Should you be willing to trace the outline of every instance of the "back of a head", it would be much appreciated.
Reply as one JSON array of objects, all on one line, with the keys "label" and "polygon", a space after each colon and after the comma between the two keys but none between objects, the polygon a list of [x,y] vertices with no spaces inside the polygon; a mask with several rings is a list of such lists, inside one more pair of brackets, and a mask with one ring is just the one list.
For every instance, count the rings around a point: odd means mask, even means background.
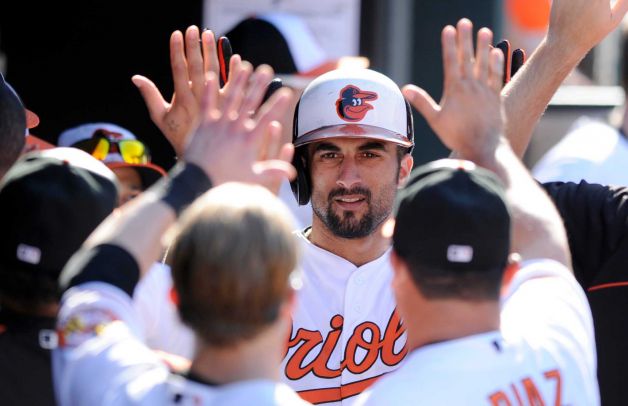
[{"label": "back of a head", "polygon": [[0,183],[0,223],[4,227],[3,242],[0,246],[0,295],[25,308],[36,308],[39,304],[54,303],[57,299],[57,277],[67,261],[99,223],[114,210],[117,200],[117,190],[114,174],[100,162],[84,152],[68,148],[56,148],[43,151],[30,153],[18,160]]},{"label": "back of a head", "polygon": [[273,195],[263,187],[232,183],[215,188],[198,200],[182,215],[172,250],[171,264],[175,288],[178,294],[181,319],[192,328],[200,339],[208,345],[220,347],[230,346],[254,336],[277,319],[279,310],[291,291],[290,277],[297,264],[297,249],[296,240],[292,234],[293,227],[288,209]]},{"label": "back of a head", "polygon": [[392,234],[394,251],[408,266],[416,285],[425,297],[434,299],[497,300],[503,273],[508,263],[510,244],[510,216],[503,187],[494,174],[467,161],[445,159],[428,164],[416,169],[412,174],[407,185],[398,194],[395,209],[395,226]]},{"label": "back of a head", "polygon": [[15,163],[23,149],[25,144],[26,124],[26,117],[24,107],[16,92],[4,79],[0,73],[0,144],[3,148],[0,148],[0,178]]}]

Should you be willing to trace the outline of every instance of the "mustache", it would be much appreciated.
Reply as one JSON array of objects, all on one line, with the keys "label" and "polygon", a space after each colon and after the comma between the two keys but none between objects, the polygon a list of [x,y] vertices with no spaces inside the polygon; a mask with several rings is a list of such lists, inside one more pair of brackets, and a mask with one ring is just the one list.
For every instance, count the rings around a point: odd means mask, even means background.
[{"label": "mustache", "polygon": [[332,200],[333,198],[341,196],[358,194],[359,195],[364,195],[367,202],[370,202],[371,198],[371,191],[365,187],[357,186],[350,189],[342,188],[341,187],[331,190],[328,196],[328,200]]}]

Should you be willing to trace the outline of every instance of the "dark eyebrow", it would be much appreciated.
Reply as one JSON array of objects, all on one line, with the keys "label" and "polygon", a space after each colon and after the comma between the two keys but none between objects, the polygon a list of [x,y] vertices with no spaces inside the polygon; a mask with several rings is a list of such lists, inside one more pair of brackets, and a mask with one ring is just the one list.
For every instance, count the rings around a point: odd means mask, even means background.
[{"label": "dark eyebrow", "polygon": [[358,147],[360,148],[357,148],[361,151],[368,150],[386,150],[385,146],[383,142],[368,142]]},{"label": "dark eyebrow", "polygon": [[319,142],[314,148],[313,152],[324,151],[332,151],[336,152],[340,151],[340,148],[333,144],[328,142]]}]

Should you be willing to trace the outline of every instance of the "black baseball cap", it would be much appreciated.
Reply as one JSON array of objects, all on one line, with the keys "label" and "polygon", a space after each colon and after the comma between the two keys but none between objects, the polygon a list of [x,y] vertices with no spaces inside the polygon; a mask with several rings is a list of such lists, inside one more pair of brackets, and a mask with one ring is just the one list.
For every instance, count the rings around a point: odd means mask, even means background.
[{"label": "black baseball cap", "polygon": [[422,166],[413,171],[407,185],[398,192],[394,209],[395,225],[392,237],[394,250],[401,258],[410,259],[413,263],[436,269],[458,271],[488,271],[505,268],[508,262],[511,235],[510,224],[510,215],[503,186],[495,174],[468,161],[449,159],[443,159]]},{"label": "black baseball cap", "polygon": [[73,253],[78,250],[88,236],[117,206],[117,187],[114,173],[102,163],[85,152],[71,148],[55,148],[26,154],[12,166],[0,183],[0,222],[3,226],[2,244],[0,244],[0,273],[9,273],[17,271],[30,271],[56,278]]}]

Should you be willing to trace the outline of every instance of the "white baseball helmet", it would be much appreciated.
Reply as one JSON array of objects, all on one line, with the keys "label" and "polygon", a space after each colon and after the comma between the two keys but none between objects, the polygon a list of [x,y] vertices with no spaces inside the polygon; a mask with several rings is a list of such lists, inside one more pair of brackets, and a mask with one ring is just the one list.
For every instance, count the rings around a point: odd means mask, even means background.
[{"label": "white baseball helmet", "polygon": [[412,120],[411,111],[398,86],[385,75],[369,69],[338,69],[319,76],[304,91],[295,112],[294,132],[293,142],[296,147],[323,139],[340,137],[359,138],[371,138],[395,143],[407,147],[413,147]]},{"label": "white baseball helmet", "polygon": [[293,143],[296,148],[293,163],[297,171],[297,177],[291,184],[294,195],[301,206],[307,204],[310,198],[310,181],[305,156],[300,147],[313,142],[331,138],[369,138],[394,143],[411,150],[414,145],[413,125],[411,109],[398,87],[391,79],[380,73],[369,69],[347,69],[334,70],[320,76],[309,84],[302,94],[295,110],[293,126]]}]

